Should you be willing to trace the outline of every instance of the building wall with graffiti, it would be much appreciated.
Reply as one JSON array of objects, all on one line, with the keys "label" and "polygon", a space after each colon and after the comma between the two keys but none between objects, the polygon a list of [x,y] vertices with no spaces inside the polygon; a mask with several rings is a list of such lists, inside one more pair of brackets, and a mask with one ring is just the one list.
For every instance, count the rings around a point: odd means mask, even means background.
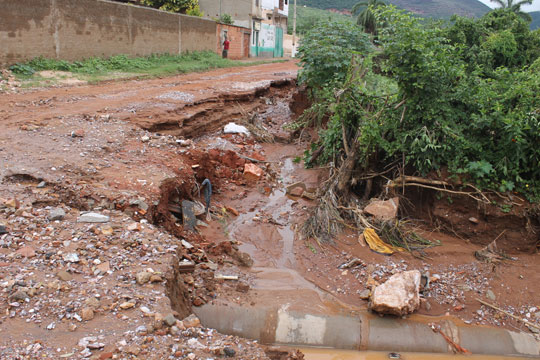
[{"label": "building wall with graffiti", "polygon": [[283,57],[283,31],[280,27],[273,25],[261,23],[258,31],[256,26],[252,35],[251,54],[252,57]]}]

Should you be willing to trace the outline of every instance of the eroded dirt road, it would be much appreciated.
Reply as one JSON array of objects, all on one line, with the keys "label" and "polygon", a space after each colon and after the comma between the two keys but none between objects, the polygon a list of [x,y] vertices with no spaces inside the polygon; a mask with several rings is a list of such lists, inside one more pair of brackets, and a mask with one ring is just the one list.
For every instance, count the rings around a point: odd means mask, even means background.
[{"label": "eroded dirt road", "polygon": [[[422,227],[427,238],[441,241],[441,246],[427,250],[427,258],[420,260],[405,252],[386,257],[372,252],[357,241],[358,235],[352,231],[344,233],[335,244],[321,247],[314,241],[299,239],[298,228],[316,202],[304,197],[287,197],[284,186],[300,181],[316,191],[326,174],[324,169],[306,170],[296,161],[309,144],[309,138],[291,141],[283,126],[295,119],[289,108],[297,70],[297,63],[291,62],[228,69],[153,80],[112,82],[98,85],[38,90],[0,96],[0,222],[7,232],[0,235],[0,281],[2,302],[0,306],[0,357],[63,358],[202,358],[228,356],[244,359],[266,359],[265,350],[256,343],[200,327],[194,318],[180,321],[191,309],[210,302],[236,303],[248,307],[282,305],[295,309],[344,314],[366,310],[367,302],[358,296],[367,288],[368,279],[383,281],[398,270],[417,269],[432,274],[432,285],[420,311],[421,316],[455,316],[470,324],[495,325],[529,332],[522,324],[480,305],[474,298],[488,299],[520,317],[540,325],[540,304],[538,298],[540,265],[537,254],[514,253],[515,260],[496,264],[478,262],[473,253],[482,246]],[[174,213],[182,200],[201,200],[197,186],[207,177],[213,183],[212,219],[198,225],[198,232],[186,231]],[[250,136],[223,134],[222,127],[229,122],[243,123],[251,119],[261,122],[273,135],[274,143],[260,143]],[[259,179],[248,180],[244,174],[245,164],[253,163],[264,172]],[[81,222],[84,211],[93,211],[102,222]],[[364,263],[346,270],[339,266],[356,257]]]}]

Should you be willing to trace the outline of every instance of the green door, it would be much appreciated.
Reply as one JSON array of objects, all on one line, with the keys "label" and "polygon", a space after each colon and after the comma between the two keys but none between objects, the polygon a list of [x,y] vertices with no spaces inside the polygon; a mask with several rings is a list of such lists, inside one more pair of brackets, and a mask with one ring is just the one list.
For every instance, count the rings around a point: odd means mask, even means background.
[{"label": "green door", "polygon": [[283,57],[284,52],[283,45],[283,29],[280,27],[278,27],[276,25],[275,38],[274,57]]}]

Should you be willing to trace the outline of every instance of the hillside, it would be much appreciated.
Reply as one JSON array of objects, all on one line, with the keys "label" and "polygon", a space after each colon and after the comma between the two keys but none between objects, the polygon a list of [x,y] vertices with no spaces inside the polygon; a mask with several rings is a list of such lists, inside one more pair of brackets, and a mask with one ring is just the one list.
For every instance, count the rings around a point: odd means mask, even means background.
[{"label": "hillside", "polygon": [[[476,0],[388,0],[386,1],[402,8],[423,16],[437,18],[448,18],[455,14],[466,16],[478,17],[481,16],[490,10],[489,7]],[[329,9],[346,10],[351,9],[354,4],[359,0],[298,0],[298,4],[324,9]]]},{"label": "hillside", "polygon": [[529,13],[533,19],[532,23],[531,24],[531,28],[532,30],[540,28],[540,11],[535,11],[537,12],[533,12]]}]

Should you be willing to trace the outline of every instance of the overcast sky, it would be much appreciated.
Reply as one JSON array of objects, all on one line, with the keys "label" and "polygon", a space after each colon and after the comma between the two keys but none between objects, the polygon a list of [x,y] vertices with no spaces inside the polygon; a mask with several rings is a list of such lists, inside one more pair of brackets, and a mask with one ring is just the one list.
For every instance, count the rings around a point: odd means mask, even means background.
[{"label": "overcast sky", "polygon": [[[523,10],[527,12],[536,11],[540,11],[540,0],[533,0],[533,4],[531,5],[527,5],[522,7]],[[478,0],[485,4],[493,8],[496,7],[496,3],[489,0]]]}]

